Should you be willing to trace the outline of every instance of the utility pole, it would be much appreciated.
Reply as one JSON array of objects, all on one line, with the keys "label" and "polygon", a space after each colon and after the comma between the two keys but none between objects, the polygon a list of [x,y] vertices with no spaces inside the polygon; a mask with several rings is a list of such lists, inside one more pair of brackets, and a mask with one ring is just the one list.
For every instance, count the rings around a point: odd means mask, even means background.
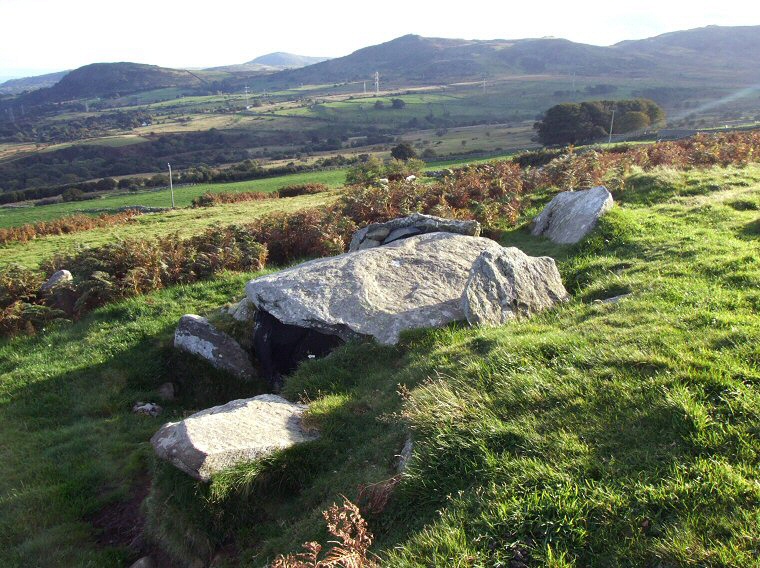
[{"label": "utility pole", "polygon": [[171,208],[174,209],[175,207],[172,176],[172,172],[170,162],[166,165],[168,166],[169,174],[169,180],[171,196]]},{"label": "utility pole", "polygon": [[363,83],[363,92],[366,96],[367,91],[367,87],[366,82],[365,80]]},{"label": "utility pole", "polygon": [[484,79],[482,83],[483,94],[487,93],[486,92],[486,79]]},{"label": "utility pole", "polygon": [[611,143],[612,139],[613,127],[614,123],[615,109],[613,109],[612,112],[610,127],[609,132],[609,136],[608,143]]},{"label": "utility pole", "polygon": [[249,90],[248,85],[245,85],[245,91],[244,89],[245,95],[245,106],[246,110],[249,109]]},{"label": "utility pole", "polygon": [[375,87],[375,92],[376,96],[379,96],[379,72],[376,71],[374,75]]}]

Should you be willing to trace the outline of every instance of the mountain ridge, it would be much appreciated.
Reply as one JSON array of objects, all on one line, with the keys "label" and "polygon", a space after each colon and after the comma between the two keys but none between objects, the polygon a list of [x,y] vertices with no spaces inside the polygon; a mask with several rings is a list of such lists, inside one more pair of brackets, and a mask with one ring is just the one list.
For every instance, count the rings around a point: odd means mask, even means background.
[{"label": "mountain ridge", "polygon": [[[760,26],[709,26],[695,29],[670,32],[649,38],[623,41],[610,46],[596,46],[558,38],[539,38],[476,40],[428,37],[409,34],[382,43],[361,48],[346,56],[330,59],[275,52],[260,56],[244,64],[206,69],[198,72],[133,63],[94,63],[71,71],[54,85],[18,96],[17,101],[24,104],[38,104],[84,98],[104,97],[167,87],[206,87],[205,73],[211,81],[217,81],[216,90],[238,90],[244,82],[256,90],[293,87],[297,85],[371,81],[375,72],[380,72],[382,85],[392,88],[408,85],[438,84],[529,75],[572,75],[636,80],[646,79],[667,85],[675,78],[709,84],[749,85],[760,81],[760,70],[754,54],[760,52]],[[287,64],[304,66],[282,69]]]}]

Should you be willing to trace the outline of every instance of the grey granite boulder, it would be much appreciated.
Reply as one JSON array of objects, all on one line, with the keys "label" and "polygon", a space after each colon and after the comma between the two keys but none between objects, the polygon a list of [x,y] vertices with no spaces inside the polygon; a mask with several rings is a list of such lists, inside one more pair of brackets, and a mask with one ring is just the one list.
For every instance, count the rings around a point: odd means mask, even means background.
[{"label": "grey granite boulder", "polygon": [[47,293],[59,286],[73,282],[73,277],[70,271],[66,270],[57,270],[41,287],[39,292]]},{"label": "grey granite boulder", "polygon": [[290,402],[276,395],[266,394],[247,399],[234,400],[224,405],[214,407],[196,413],[179,422],[165,424],[150,440],[157,455],[196,479],[207,481],[216,473],[242,463],[253,461],[294,445],[316,439],[316,434],[304,428],[302,418],[307,406]]},{"label": "grey granite boulder", "polygon": [[231,317],[236,321],[244,323],[253,321],[255,314],[255,306],[253,306],[247,298],[243,298],[239,303],[233,306],[230,312]]},{"label": "grey granite boulder", "polygon": [[577,243],[596,227],[599,218],[613,207],[613,197],[603,185],[586,190],[578,191],[567,191],[557,194],[537,217],[533,221],[532,236],[543,236],[558,244],[570,244]]},{"label": "grey granite boulder", "polygon": [[237,377],[244,380],[250,380],[254,375],[254,370],[249,356],[232,337],[216,329],[207,319],[197,315],[190,314],[182,316],[175,332],[174,347],[202,358],[218,369],[228,372]]},{"label": "grey granite boulder", "polygon": [[462,308],[470,325],[498,326],[514,319],[528,317],[569,299],[569,295],[564,287],[554,260],[548,257],[531,257],[514,247],[484,251],[474,263],[462,296]]},{"label": "grey granite boulder", "polygon": [[479,236],[481,231],[480,223],[473,220],[453,220],[419,213],[415,213],[407,217],[399,218],[383,223],[372,224],[359,230],[354,234],[349,248],[349,252],[380,246],[404,238],[420,234],[438,232],[445,232],[470,236]]},{"label": "grey granite boulder", "polygon": [[259,310],[267,312],[283,324],[311,329],[346,340],[363,337],[372,337],[383,344],[395,344],[403,330],[441,326],[456,321],[465,321],[461,298],[474,261],[486,250],[499,251],[502,247],[490,239],[438,232],[406,238],[384,246],[311,261],[286,270],[257,278],[246,284],[246,295]]}]

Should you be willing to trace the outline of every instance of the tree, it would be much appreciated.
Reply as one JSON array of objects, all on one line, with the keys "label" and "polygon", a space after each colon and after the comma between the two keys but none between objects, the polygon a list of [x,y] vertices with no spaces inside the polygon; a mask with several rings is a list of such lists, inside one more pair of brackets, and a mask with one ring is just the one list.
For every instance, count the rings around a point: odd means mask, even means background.
[{"label": "tree", "polygon": [[385,105],[383,101],[381,100],[377,100],[374,104],[374,108],[377,110],[381,110],[385,108]]},{"label": "tree", "polygon": [[650,125],[650,118],[645,112],[637,111],[630,111],[622,114],[614,129],[615,130],[620,133],[632,132],[638,130],[642,130],[646,128]]},{"label": "tree", "polygon": [[391,100],[392,104],[392,108],[395,109],[401,109],[405,108],[406,104],[404,100],[399,98],[395,98]]},{"label": "tree", "polygon": [[84,195],[84,193],[81,189],[77,188],[69,188],[63,192],[62,197],[64,202],[78,201],[82,199]]},{"label": "tree", "polygon": [[385,176],[385,166],[381,160],[375,156],[371,156],[365,161],[363,161],[348,170],[346,176],[346,184],[362,184],[371,183]]},{"label": "tree", "polygon": [[417,153],[413,147],[409,143],[403,142],[392,148],[391,152],[391,156],[395,159],[405,161],[412,159],[417,158]]},{"label": "tree", "polygon": [[564,103],[551,107],[534,126],[538,133],[538,140],[545,145],[559,145],[583,143],[599,139],[608,135],[613,111],[615,112],[614,132],[621,133],[632,131],[662,122],[665,116],[664,111],[653,101],[647,99],[586,101],[581,103]]}]

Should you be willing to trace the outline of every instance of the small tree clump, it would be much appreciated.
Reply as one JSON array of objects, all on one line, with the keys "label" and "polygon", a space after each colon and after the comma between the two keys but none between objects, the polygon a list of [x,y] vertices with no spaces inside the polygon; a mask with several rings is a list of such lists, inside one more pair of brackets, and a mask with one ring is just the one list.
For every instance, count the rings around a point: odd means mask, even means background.
[{"label": "small tree clump", "polygon": [[413,146],[407,142],[403,142],[395,146],[391,151],[391,155],[394,159],[399,160],[405,161],[416,158],[418,157],[417,153]]}]

